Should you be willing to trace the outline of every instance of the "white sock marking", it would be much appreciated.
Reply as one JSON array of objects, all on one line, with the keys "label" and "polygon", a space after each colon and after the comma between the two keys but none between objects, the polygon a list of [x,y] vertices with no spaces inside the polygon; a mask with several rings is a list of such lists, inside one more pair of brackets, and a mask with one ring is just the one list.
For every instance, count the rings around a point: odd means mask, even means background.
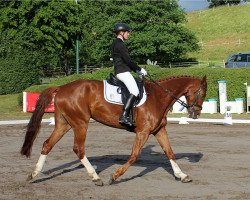
[{"label": "white sock marking", "polygon": [[32,173],[32,176],[33,178],[39,174],[37,173],[40,173],[44,165],[47,155],[45,155],[41,154],[34,170]]},{"label": "white sock marking", "polygon": [[177,178],[181,178],[182,181],[186,176],[187,178],[187,175],[182,172],[178,165],[174,160],[170,160],[171,165],[175,175]]},{"label": "white sock marking", "polygon": [[85,155],[84,157],[81,161],[84,166],[89,174],[93,179],[94,180],[100,179],[100,178],[97,174],[94,168],[89,161]]}]

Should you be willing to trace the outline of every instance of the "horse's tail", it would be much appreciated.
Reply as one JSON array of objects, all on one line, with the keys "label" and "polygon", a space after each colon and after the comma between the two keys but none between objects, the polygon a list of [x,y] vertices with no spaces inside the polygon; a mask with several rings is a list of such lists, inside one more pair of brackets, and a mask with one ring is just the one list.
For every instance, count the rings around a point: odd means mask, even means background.
[{"label": "horse's tail", "polygon": [[59,87],[52,87],[43,91],[39,97],[36,104],[35,109],[27,126],[27,129],[24,142],[22,147],[21,150],[21,154],[27,156],[25,157],[30,157],[32,149],[33,144],[39,132],[43,115],[44,115],[45,109],[52,100],[53,98],[53,94],[58,91]]}]

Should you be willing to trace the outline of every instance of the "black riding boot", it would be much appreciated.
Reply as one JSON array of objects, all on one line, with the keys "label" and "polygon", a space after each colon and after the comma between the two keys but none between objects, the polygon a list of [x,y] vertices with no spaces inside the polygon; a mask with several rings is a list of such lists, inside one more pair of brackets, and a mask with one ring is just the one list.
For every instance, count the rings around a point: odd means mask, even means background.
[{"label": "black riding boot", "polygon": [[129,115],[134,103],[136,99],[136,98],[137,97],[132,94],[131,93],[127,101],[124,105],[123,112],[121,115],[119,119],[119,123],[131,126],[134,126],[134,124],[133,120]]}]

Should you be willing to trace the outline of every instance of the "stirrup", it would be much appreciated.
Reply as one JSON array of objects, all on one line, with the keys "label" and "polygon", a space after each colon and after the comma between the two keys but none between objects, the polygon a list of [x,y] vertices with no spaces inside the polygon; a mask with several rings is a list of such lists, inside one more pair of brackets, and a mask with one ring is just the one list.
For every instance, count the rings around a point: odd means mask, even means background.
[{"label": "stirrup", "polygon": [[122,116],[119,118],[119,123],[122,124],[130,126],[135,126],[135,122],[130,118],[132,117],[128,117]]}]

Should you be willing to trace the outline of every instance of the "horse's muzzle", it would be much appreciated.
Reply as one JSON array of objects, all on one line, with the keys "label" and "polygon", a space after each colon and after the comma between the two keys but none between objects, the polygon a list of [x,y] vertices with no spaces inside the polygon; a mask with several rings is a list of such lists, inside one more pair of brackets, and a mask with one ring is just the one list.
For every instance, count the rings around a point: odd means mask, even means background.
[{"label": "horse's muzzle", "polygon": [[187,117],[194,119],[198,119],[199,115],[197,112],[198,111],[191,111],[190,113],[189,111],[189,116]]}]

